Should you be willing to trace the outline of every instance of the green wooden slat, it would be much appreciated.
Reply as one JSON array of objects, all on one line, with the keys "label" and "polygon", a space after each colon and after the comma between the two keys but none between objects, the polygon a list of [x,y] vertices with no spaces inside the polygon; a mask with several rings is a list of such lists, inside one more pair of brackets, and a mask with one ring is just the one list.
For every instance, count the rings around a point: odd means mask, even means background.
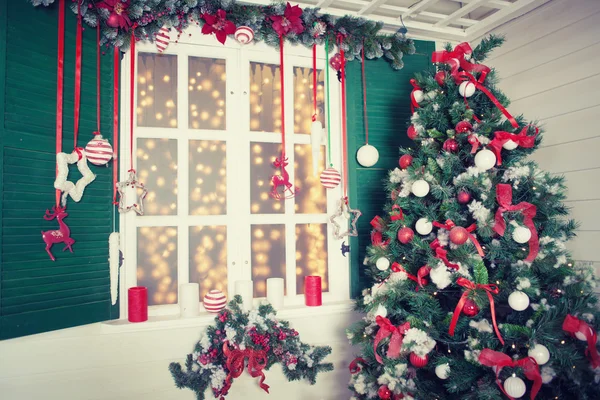
[{"label": "green wooden slat", "polygon": [[38,279],[53,279],[55,276],[62,275],[67,279],[71,276],[77,276],[78,274],[105,271],[106,267],[104,263],[100,262],[97,264],[92,264],[56,267],[31,269],[27,270],[27,278],[21,278],[22,272],[20,271],[3,271],[1,279],[2,279],[5,287],[11,288],[25,286],[30,284],[30,282],[34,282]]},{"label": "green wooden slat", "polygon": [[[7,29],[8,25],[7,20],[7,1],[0,1],[0,197],[4,190],[3,174],[2,174],[4,159],[3,154],[5,130],[5,103],[6,77],[7,39]],[[4,217],[1,196],[0,199],[0,250],[3,245],[3,231],[2,222]],[[2,276],[3,271],[2,264],[0,257],[0,293],[2,293],[3,287]],[[2,314],[2,300],[0,297],[0,317]],[[0,327],[0,335],[2,334],[2,330]]]},{"label": "green wooden slat", "polygon": [[[101,302],[106,300],[105,292],[108,287],[102,287],[92,291],[87,289],[71,292],[68,298],[52,299],[45,299],[37,303],[33,303],[21,305],[9,305],[5,307],[4,314],[5,315],[19,314],[55,308],[61,306],[61,307],[68,306],[75,306],[84,303]],[[74,295],[79,292],[83,294],[78,296]],[[92,293],[96,291],[97,293]]]},{"label": "green wooden slat", "polygon": [[[85,291],[86,289],[95,290],[99,287],[103,287],[109,285],[109,278],[106,276],[93,279],[82,279],[71,281],[61,281],[57,283],[19,288],[15,289],[4,289],[2,296],[5,306],[11,305],[34,303],[52,299],[63,298],[67,298],[71,296],[71,291],[78,289]],[[85,294],[77,292],[76,296]]]}]

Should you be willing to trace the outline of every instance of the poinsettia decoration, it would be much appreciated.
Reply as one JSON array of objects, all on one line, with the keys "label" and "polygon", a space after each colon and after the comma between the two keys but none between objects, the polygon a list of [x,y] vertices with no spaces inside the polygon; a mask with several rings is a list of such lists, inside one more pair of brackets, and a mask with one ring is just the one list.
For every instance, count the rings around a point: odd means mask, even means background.
[{"label": "poinsettia decoration", "polygon": [[283,16],[279,15],[273,16],[270,17],[273,22],[273,28],[279,36],[284,36],[291,32],[296,34],[300,34],[304,31],[304,27],[302,24],[301,15],[302,17],[302,9],[298,5],[292,6],[288,2]]},{"label": "poinsettia decoration", "polygon": [[226,42],[227,35],[234,34],[236,30],[236,27],[234,23],[226,19],[226,13],[223,9],[219,9],[216,15],[204,14],[203,13],[202,18],[206,21],[202,28],[202,34],[210,34],[215,33],[217,40],[223,44]]},{"label": "poinsettia decoration", "polygon": [[97,8],[101,8],[106,9],[110,12],[110,15],[106,22],[108,26],[115,28],[126,28],[131,27],[132,23],[127,13],[128,8],[130,4],[130,0],[104,0],[97,4]]}]

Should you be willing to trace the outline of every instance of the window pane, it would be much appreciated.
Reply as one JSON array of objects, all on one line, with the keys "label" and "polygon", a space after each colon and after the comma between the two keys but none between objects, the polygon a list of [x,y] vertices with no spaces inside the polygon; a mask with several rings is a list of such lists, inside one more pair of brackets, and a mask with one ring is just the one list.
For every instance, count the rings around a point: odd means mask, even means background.
[{"label": "window pane", "polygon": [[[313,98],[313,69],[304,67],[294,67],[294,133],[311,134],[312,117],[314,113]],[[326,127],[324,104],[324,70],[317,70],[317,119]]]},{"label": "window pane", "polygon": [[148,289],[148,305],[174,304],[177,303],[177,292],[178,288],[177,275],[177,227],[139,227],[137,230],[137,282],[138,286],[146,286]]},{"label": "window pane", "polygon": [[252,279],[254,283],[254,297],[266,297],[266,279],[275,277],[280,278],[285,278],[286,267],[285,262],[285,225],[276,225],[267,224],[263,225],[252,225],[251,234],[252,258]]},{"label": "window pane", "polygon": [[169,127],[173,128],[177,127],[177,56],[173,55],[161,55],[150,53],[138,53],[137,105],[137,122],[138,126],[152,127]]},{"label": "window pane", "polygon": [[[285,209],[285,202],[272,198],[269,194],[272,188],[271,179],[274,174],[279,174],[280,170],[274,168],[273,163],[276,157],[280,157],[281,149],[281,145],[276,143],[272,143],[250,142],[250,170],[249,177],[251,185],[251,210],[252,214],[276,213],[284,213]],[[291,170],[289,165],[286,170]]]},{"label": "window pane", "polygon": [[296,264],[297,286],[297,294],[304,294],[304,276],[317,275],[322,277],[322,292],[328,291],[327,244],[327,224],[311,223],[313,224],[298,224],[295,229],[296,235]]},{"label": "window pane", "polygon": [[177,141],[173,139],[137,139],[137,168],[139,180],[146,186],[148,193],[144,201],[144,215],[173,215],[177,214]]},{"label": "window pane", "polygon": [[312,147],[307,144],[297,144],[294,146],[295,154],[295,184],[296,188],[300,188],[295,197],[295,209],[296,213],[306,213],[311,214],[326,213],[327,201],[326,189],[320,182],[320,173],[325,169],[325,146],[320,146],[320,151],[317,176],[313,175],[312,152]]},{"label": "window pane", "polygon": [[189,228],[189,280],[193,283],[199,283],[200,287],[200,302],[208,291],[215,289],[220,290],[227,295],[227,248],[226,244],[227,236],[227,231],[226,226],[194,226]]},{"label": "window pane", "polygon": [[190,215],[222,215],[226,214],[226,142],[222,141],[196,140],[189,140],[189,211]]},{"label": "window pane", "polygon": [[188,91],[189,107],[189,128],[194,129],[203,129],[226,130],[226,62],[222,59],[193,57],[189,57]]},{"label": "window pane", "polygon": [[279,65],[250,62],[250,131],[276,132],[281,132],[281,97],[280,70]]}]

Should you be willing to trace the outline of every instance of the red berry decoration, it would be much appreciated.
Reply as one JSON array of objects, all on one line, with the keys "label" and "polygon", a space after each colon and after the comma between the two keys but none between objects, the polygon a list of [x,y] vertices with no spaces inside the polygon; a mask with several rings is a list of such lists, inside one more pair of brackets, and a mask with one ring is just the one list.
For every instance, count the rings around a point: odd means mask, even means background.
[{"label": "red berry decoration", "polygon": [[418,135],[416,128],[415,129],[414,125],[410,125],[407,131],[407,135],[411,140],[415,140]]},{"label": "red berry decoration", "polygon": [[459,146],[458,142],[454,139],[450,138],[451,139],[447,139],[443,144],[443,150],[453,153],[457,152],[459,148]]},{"label": "red berry decoration", "polygon": [[455,227],[451,229],[449,236],[450,240],[453,244],[460,245],[464,244],[468,239],[468,233],[466,229],[462,227]]},{"label": "red berry decoration", "polygon": [[379,399],[386,400],[387,400],[391,399],[392,395],[392,393],[388,387],[386,386],[388,385],[383,385],[378,389],[378,393]]},{"label": "red berry decoration", "polygon": [[420,368],[425,367],[428,363],[428,354],[423,357],[419,356],[413,352],[411,352],[409,359],[410,363],[414,366],[418,368]]},{"label": "red berry decoration", "polygon": [[411,155],[406,154],[402,156],[401,156],[399,160],[399,165],[401,169],[405,169],[409,167],[412,164],[413,158]]},{"label": "red berry decoration", "polygon": [[476,303],[472,300],[471,299],[467,299],[464,304],[462,309],[462,313],[468,317],[472,317],[478,314],[480,310]]},{"label": "red berry decoration", "polygon": [[411,242],[414,237],[414,233],[412,229],[408,227],[404,227],[399,230],[397,236],[398,236],[398,240],[403,244],[407,244]]},{"label": "red berry decoration", "polygon": [[460,191],[457,196],[457,201],[461,204],[466,204],[470,202],[471,198],[471,196],[469,192],[465,191]]},{"label": "red berry decoration", "polygon": [[467,121],[461,121],[456,125],[455,130],[458,133],[465,133],[472,132],[473,128],[472,124]]}]

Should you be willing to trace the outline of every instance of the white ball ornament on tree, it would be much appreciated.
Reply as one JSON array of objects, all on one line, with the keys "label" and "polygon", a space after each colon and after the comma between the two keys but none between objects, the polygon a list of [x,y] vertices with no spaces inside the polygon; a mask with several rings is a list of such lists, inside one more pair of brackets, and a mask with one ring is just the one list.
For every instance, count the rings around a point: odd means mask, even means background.
[{"label": "white ball ornament on tree", "polygon": [[492,150],[484,149],[480,151],[475,155],[475,164],[478,169],[485,171],[490,169],[494,167],[496,163],[496,157]]},{"label": "white ball ornament on tree", "polygon": [[543,345],[539,344],[535,344],[535,346],[531,348],[528,352],[528,356],[534,358],[538,365],[542,365],[546,364],[549,360],[550,358],[550,354],[548,349]]},{"label": "white ball ornament on tree", "polygon": [[516,399],[523,397],[526,391],[526,386],[524,381],[520,378],[513,375],[505,380],[503,385],[504,389],[509,396]]},{"label": "white ball ornament on tree", "polygon": [[390,266],[390,262],[387,258],[383,257],[381,257],[377,259],[376,264],[377,269],[378,269],[381,271],[386,271]]},{"label": "white ball ornament on tree", "polygon": [[525,227],[519,226],[514,229],[514,230],[512,234],[512,237],[514,241],[521,244],[526,243],[530,240],[531,236],[531,231],[527,228]]},{"label": "white ball ornament on tree", "polygon": [[450,367],[448,363],[444,363],[446,364],[441,364],[437,366],[436,365],[435,372],[436,376],[440,379],[442,380],[446,380],[448,378],[450,370]]},{"label": "white ball ornament on tree", "polygon": [[424,100],[425,96],[424,92],[421,90],[414,90],[412,93],[412,94],[414,98],[417,103],[421,103]]},{"label": "white ball ornament on tree", "polygon": [[528,295],[521,291],[514,291],[509,295],[508,300],[509,305],[513,310],[518,311],[522,311],[526,309],[529,305],[530,301]]},{"label": "white ball ornament on tree", "polygon": [[465,97],[472,97],[476,90],[476,85],[469,81],[465,81],[460,84],[458,89],[460,96]]},{"label": "white ball ornament on tree", "polygon": [[414,195],[418,197],[422,197],[426,196],[429,192],[430,187],[427,181],[426,181],[422,179],[415,181],[412,185],[411,190]]},{"label": "white ball ornament on tree", "polygon": [[241,26],[236,29],[236,30],[234,34],[234,37],[239,43],[244,44],[250,43],[252,41],[254,37],[254,33],[253,29],[247,26]]},{"label": "white ball ornament on tree", "polygon": [[506,150],[513,150],[517,148],[518,146],[519,145],[515,142],[511,140],[509,140],[503,144],[503,148]]},{"label": "white ball ornament on tree", "polygon": [[380,316],[384,318],[386,317],[388,312],[386,308],[382,305],[380,304],[375,311],[375,316]]},{"label": "white ball ornament on tree", "polygon": [[360,147],[357,153],[357,160],[361,166],[366,167],[370,167],[376,164],[379,158],[379,153],[377,149],[371,145],[367,144]]},{"label": "white ball ornament on tree", "polygon": [[415,226],[415,230],[420,234],[423,235],[427,235],[432,232],[433,227],[432,222],[431,222],[426,218],[421,218],[416,222]]}]

